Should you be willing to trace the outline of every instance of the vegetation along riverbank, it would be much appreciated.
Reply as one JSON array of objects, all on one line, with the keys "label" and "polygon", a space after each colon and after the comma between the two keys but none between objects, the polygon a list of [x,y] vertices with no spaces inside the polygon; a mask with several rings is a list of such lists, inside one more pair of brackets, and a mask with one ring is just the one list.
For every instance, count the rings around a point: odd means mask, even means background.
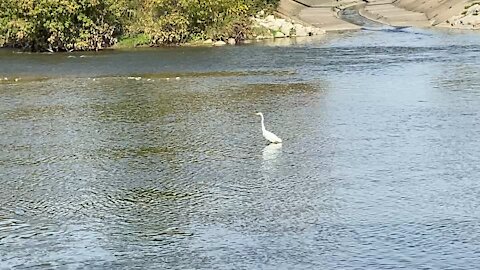
[{"label": "vegetation along riverbank", "polygon": [[[466,0],[443,1],[429,0],[421,2],[410,0],[387,1],[381,0],[339,0],[335,1],[325,0],[0,0],[0,47],[10,47],[33,51],[54,51],[97,50],[113,46],[118,47],[157,46],[186,44],[191,45],[215,45],[236,44],[247,40],[321,34],[328,31],[357,30],[360,26],[343,20],[338,12],[343,9],[355,6],[361,16],[390,26],[442,27],[468,29],[480,29],[480,1]],[[274,17],[274,13],[285,18]]]},{"label": "vegetation along riverbank", "polygon": [[[204,41],[237,43],[251,38],[281,35],[282,28],[272,29],[256,26],[260,23],[252,19],[257,15],[257,20],[268,20],[272,22],[278,19],[267,16],[275,10],[279,0],[88,0],[1,0],[0,5],[0,46],[20,48],[35,51],[97,50],[119,44],[123,46],[155,46],[188,43],[200,43]],[[286,35],[294,34],[295,29],[300,33],[312,34],[314,32],[293,24]]]}]

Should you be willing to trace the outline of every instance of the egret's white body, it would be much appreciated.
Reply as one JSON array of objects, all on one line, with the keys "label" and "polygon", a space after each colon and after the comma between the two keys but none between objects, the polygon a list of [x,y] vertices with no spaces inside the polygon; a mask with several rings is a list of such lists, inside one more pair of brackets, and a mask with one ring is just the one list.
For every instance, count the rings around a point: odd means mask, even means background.
[{"label": "egret's white body", "polygon": [[261,115],[261,121],[262,133],[265,139],[266,139],[272,143],[282,143],[282,140],[277,136],[271,132],[266,130],[264,123],[264,117],[262,113],[260,112],[256,113],[256,115]]}]

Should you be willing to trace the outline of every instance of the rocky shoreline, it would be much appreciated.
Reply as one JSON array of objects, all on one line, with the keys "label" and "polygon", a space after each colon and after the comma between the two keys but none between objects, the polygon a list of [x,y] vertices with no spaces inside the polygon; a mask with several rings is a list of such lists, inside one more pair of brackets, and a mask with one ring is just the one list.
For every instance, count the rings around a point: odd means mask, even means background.
[{"label": "rocky shoreline", "polygon": [[469,7],[465,7],[465,11],[460,15],[454,16],[448,19],[446,22],[447,23],[452,27],[464,29],[480,29],[480,3],[474,3]]},{"label": "rocky shoreline", "polygon": [[260,14],[253,18],[254,25],[253,27],[259,30],[253,32],[263,32],[266,34],[260,34],[256,36],[256,39],[269,39],[273,38],[296,37],[304,37],[317,35],[321,35],[326,34],[324,30],[311,26],[307,26],[296,21],[291,19],[280,18],[276,18],[272,15],[262,16],[264,14]]},{"label": "rocky shoreline", "polygon": [[[309,25],[305,25],[305,23],[301,23],[289,18],[283,18],[277,17],[271,14],[266,16],[265,12],[261,11],[256,16],[251,18],[252,24],[252,31],[253,33],[251,38],[241,42],[242,43],[249,43],[254,41],[283,38],[289,38],[304,37],[322,35],[326,33],[324,30]],[[186,45],[199,46],[197,45],[215,46],[234,45],[238,43],[233,37],[226,40],[216,40],[208,39],[203,41],[192,43],[187,43]]]}]

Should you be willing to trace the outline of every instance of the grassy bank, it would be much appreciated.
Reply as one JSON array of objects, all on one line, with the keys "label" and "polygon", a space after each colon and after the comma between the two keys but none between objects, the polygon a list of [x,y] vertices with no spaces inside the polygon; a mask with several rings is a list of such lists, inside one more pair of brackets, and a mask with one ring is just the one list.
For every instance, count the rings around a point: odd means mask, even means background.
[{"label": "grassy bank", "polygon": [[251,23],[249,18],[260,10],[273,10],[279,0],[1,0],[0,5],[0,46],[20,48],[35,51],[45,51],[96,50],[112,46],[121,40],[121,46],[136,46],[141,45],[156,46],[176,44],[206,39],[223,40],[230,38],[240,41],[247,38],[251,30]]}]

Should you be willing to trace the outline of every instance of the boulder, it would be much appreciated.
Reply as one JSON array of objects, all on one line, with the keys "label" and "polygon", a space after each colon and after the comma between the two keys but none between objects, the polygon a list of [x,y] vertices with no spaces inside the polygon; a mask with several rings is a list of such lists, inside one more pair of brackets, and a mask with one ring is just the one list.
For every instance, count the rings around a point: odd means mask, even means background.
[{"label": "boulder", "polygon": [[216,40],[213,44],[213,46],[223,46],[227,44],[227,43],[221,40],[217,41]]},{"label": "boulder", "polygon": [[265,17],[265,19],[257,18],[253,18],[254,24],[254,28],[260,29],[262,28],[275,34],[270,35],[263,33],[266,31],[257,31],[257,39],[272,38],[280,38],[292,36],[302,37],[307,36],[318,34],[324,34],[326,31],[313,27],[309,26],[307,27],[293,21],[294,20],[289,20],[276,18],[272,15],[270,15]]},{"label": "boulder", "polygon": [[305,29],[309,36],[310,35],[315,35],[315,31],[313,27],[308,26],[306,27],[305,28]]},{"label": "boulder", "polygon": [[212,44],[213,43],[212,39],[208,39],[204,41],[203,40],[203,44]]},{"label": "boulder", "polygon": [[233,38],[229,38],[227,42],[229,45],[235,45],[236,44],[236,40]]},{"label": "boulder", "polygon": [[272,22],[268,24],[267,23],[267,28],[268,28],[275,31],[281,31],[282,25],[283,27],[284,22],[277,20],[276,20]]},{"label": "boulder", "polygon": [[280,31],[286,36],[290,36],[291,33],[293,28],[294,28],[294,25],[293,24],[289,22],[285,22],[285,24],[284,22],[280,28]]},{"label": "boulder", "polygon": [[275,38],[284,38],[285,36],[286,35],[282,32],[279,31],[275,32],[274,37]]},{"label": "boulder", "polygon": [[257,40],[268,39],[274,38],[274,35],[272,34],[270,35],[258,35],[256,38]]},{"label": "boulder", "polygon": [[303,27],[296,27],[295,30],[295,36],[298,37],[304,37],[309,36],[309,34],[306,30],[305,27],[301,26]]},{"label": "boulder", "polygon": [[465,25],[469,25],[473,26],[480,25],[480,16],[470,15],[468,16],[466,16],[460,19],[459,20],[461,24]]},{"label": "boulder", "polygon": [[275,19],[273,15],[268,15],[267,17],[266,15],[265,21],[269,22],[273,22]]},{"label": "boulder", "polygon": [[295,30],[299,29],[300,28],[304,28],[306,27],[298,23],[295,23],[294,26]]}]

